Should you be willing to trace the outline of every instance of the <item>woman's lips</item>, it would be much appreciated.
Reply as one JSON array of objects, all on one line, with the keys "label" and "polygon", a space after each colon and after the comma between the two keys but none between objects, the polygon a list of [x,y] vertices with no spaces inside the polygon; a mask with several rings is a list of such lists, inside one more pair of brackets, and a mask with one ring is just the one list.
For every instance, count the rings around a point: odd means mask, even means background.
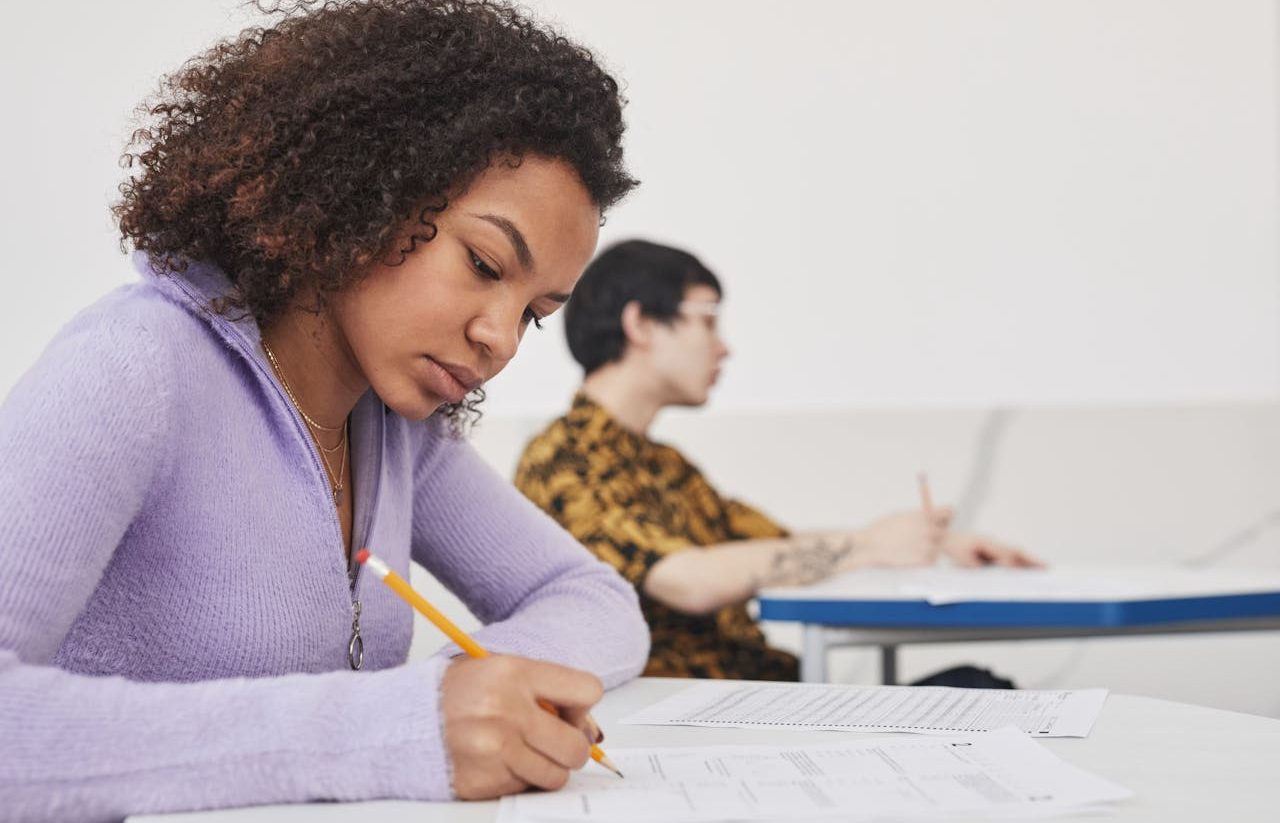
[{"label": "woman's lips", "polygon": [[479,374],[464,366],[436,361],[440,365],[456,380],[464,386],[468,391],[472,391],[482,385],[483,379]]},{"label": "woman's lips", "polygon": [[429,356],[423,356],[426,366],[425,373],[430,390],[450,403],[460,403],[471,390],[481,383],[473,373],[459,367],[447,367]]}]

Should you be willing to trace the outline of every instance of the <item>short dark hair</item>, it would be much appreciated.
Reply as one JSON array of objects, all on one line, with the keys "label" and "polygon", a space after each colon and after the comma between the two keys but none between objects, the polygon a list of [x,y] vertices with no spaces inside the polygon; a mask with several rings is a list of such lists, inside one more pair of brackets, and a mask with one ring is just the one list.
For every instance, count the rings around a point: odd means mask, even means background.
[{"label": "short dark hair", "polygon": [[717,277],[692,254],[675,248],[641,240],[628,240],[610,246],[594,259],[581,277],[565,310],[565,328],[571,354],[588,375],[610,362],[620,359],[625,350],[626,340],[621,321],[622,309],[632,301],[638,302],[644,315],[663,321],[670,321],[675,317],[686,290],[692,285],[706,285],[722,296],[723,292]]}]

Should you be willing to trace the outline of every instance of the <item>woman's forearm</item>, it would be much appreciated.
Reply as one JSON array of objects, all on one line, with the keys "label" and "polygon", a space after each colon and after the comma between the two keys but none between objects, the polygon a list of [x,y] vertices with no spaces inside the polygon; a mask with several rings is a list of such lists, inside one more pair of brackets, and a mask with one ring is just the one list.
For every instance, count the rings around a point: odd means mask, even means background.
[{"label": "woman's forearm", "polygon": [[9,650],[0,650],[0,736],[8,750],[0,762],[0,797],[5,798],[5,820],[111,822],[130,814],[174,812],[287,802],[393,798],[431,800],[451,799],[447,760],[436,697],[443,661],[422,661],[378,672],[337,672],[181,683],[150,683],[74,674],[54,667],[25,664]]}]

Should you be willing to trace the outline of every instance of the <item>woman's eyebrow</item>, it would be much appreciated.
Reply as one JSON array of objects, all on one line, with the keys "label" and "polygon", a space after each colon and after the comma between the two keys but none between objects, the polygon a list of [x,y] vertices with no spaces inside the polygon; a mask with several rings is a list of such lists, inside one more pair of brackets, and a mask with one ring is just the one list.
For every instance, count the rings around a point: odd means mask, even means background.
[{"label": "woman's eyebrow", "polygon": [[526,270],[532,271],[535,264],[531,251],[523,234],[513,222],[503,216],[491,214],[472,214],[472,216],[485,221],[499,228],[507,237],[515,250],[518,260]]}]

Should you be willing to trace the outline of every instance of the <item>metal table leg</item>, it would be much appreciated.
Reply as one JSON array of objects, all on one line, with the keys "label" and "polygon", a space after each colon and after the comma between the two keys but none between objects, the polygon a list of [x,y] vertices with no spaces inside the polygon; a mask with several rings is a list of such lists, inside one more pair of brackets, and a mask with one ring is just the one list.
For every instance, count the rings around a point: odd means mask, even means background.
[{"label": "metal table leg", "polygon": [[885,644],[880,646],[882,683],[884,685],[897,685],[897,660],[896,658],[897,646],[892,644]]},{"label": "metal table leg", "polygon": [[822,683],[827,682],[827,652],[824,626],[816,624],[803,624],[802,631],[802,652],[800,664],[800,678],[801,682]]}]

